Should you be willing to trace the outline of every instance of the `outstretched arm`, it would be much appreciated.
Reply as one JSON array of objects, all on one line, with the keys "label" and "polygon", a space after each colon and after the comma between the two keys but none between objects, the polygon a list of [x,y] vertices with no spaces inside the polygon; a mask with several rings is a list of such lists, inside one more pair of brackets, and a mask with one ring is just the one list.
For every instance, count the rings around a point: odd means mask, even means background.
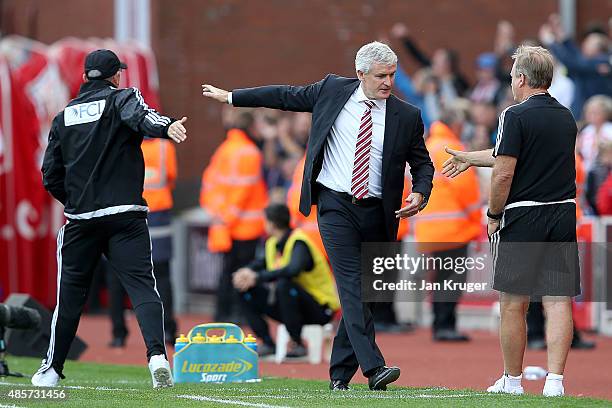
[{"label": "outstretched arm", "polygon": [[146,104],[139,90],[135,87],[124,91],[117,97],[116,102],[118,108],[121,115],[121,121],[133,130],[143,135],[158,138],[169,138],[178,143],[185,141],[187,131],[184,126],[187,119],[185,116],[180,120],[175,120],[160,114]]},{"label": "outstretched arm", "polygon": [[479,167],[493,167],[495,160],[492,154],[494,149],[480,150],[482,151],[467,152],[455,150],[446,147],[444,150],[452,156],[444,162],[442,173],[449,178],[453,178],[460,174],[472,166]]},{"label": "outstretched arm", "polygon": [[209,84],[202,85],[202,92],[203,96],[208,97],[222,103],[228,103],[238,107],[262,107],[287,111],[306,112],[312,112],[317,99],[322,88],[329,75],[325,79],[309,85],[303,86],[275,85],[252,88],[238,89],[231,92],[215,87]]}]

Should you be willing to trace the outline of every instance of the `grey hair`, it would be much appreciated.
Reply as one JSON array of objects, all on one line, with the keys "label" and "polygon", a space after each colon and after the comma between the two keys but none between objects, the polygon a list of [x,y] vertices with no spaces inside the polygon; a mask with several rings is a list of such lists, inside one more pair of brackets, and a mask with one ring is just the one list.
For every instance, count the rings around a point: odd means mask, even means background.
[{"label": "grey hair", "polygon": [[537,46],[532,46],[520,45],[512,56],[516,63],[515,68],[515,75],[522,74],[527,78],[527,85],[532,88],[548,89],[552,81],[554,68],[552,56],[549,51],[544,48]]},{"label": "grey hair", "polygon": [[376,41],[363,45],[358,51],[355,58],[355,69],[364,73],[368,73],[374,63],[379,63],[387,66],[396,65],[398,60],[397,56],[391,48],[387,45],[377,41]]},{"label": "grey hair", "polygon": [[441,109],[439,120],[441,122],[448,126],[451,126],[455,123],[461,122],[465,122],[468,118],[468,114],[469,110],[465,108],[465,102],[470,102],[463,98],[457,98],[450,106],[446,106]]}]

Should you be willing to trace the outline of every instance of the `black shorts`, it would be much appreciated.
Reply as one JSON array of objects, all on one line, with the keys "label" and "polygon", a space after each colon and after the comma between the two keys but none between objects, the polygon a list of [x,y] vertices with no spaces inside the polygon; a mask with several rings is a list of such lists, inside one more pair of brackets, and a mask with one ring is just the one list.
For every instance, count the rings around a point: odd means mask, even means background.
[{"label": "black shorts", "polygon": [[506,210],[500,224],[500,229],[489,237],[493,261],[493,288],[501,292],[537,297],[542,296],[575,296],[580,294],[580,272],[578,250],[576,239],[576,208],[574,203],[562,203],[511,208]]}]

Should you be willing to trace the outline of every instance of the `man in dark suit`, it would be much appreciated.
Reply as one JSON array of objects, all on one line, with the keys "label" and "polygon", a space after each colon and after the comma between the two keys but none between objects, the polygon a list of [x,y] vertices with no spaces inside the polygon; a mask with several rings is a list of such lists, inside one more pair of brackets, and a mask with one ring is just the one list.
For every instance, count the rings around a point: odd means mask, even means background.
[{"label": "man in dark suit", "polygon": [[[386,390],[386,385],[400,378],[400,368],[385,366],[385,361],[376,343],[371,304],[362,302],[361,291],[361,244],[365,242],[384,242],[395,241],[400,218],[412,216],[424,208],[431,191],[434,170],[423,140],[423,123],[418,109],[391,95],[398,56],[386,45],[376,41],[362,46],[356,55],[355,66],[358,78],[346,78],[330,74],[320,81],[306,86],[265,86],[228,92],[210,85],[203,85],[203,95],[224,103],[245,107],[264,107],[283,110],[312,112],[312,128],[308,144],[299,211],[306,215],[310,213],[312,204],[317,204],[319,228],[336,278],[343,314],[333,346],[330,368],[331,390],[348,390],[348,383],[360,366],[372,390]],[[401,208],[404,174],[408,162],[412,176],[412,192],[406,200],[407,205]]]}]

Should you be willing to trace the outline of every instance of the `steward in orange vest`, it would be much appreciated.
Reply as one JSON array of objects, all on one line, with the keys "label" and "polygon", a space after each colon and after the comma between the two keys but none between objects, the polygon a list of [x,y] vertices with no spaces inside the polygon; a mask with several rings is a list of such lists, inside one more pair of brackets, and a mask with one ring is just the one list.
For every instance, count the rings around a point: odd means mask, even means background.
[{"label": "steward in orange vest", "polygon": [[[440,258],[445,261],[450,258],[456,261],[451,265],[458,265],[459,258],[467,258],[468,243],[479,236],[482,228],[480,195],[478,179],[475,170],[470,168],[459,177],[451,179],[442,174],[443,164],[447,157],[444,147],[465,150],[459,139],[466,115],[459,109],[444,109],[439,121],[433,123],[426,144],[435,169],[432,192],[427,207],[415,217],[415,236],[421,250],[427,251],[430,257]],[[433,330],[434,341],[469,341],[467,336],[456,331],[456,305],[461,295],[461,290],[447,290],[445,291],[433,291],[432,296],[434,317]],[[435,273],[435,282],[444,287],[444,281],[465,282],[467,272],[436,266]]]},{"label": "steward in orange vest", "polygon": [[227,321],[233,318],[231,312],[238,299],[231,282],[231,274],[254,259],[258,241],[265,234],[264,219],[264,210],[268,203],[268,194],[263,174],[263,156],[254,139],[257,135],[251,110],[224,107],[225,124],[228,129],[226,138],[214,153],[209,164],[203,173],[200,200],[202,206],[212,216],[212,224],[209,229],[208,240],[208,247],[211,252],[222,252],[226,253],[217,293],[217,307],[215,321]]},{"label": "steward in orange vest", "polygon": [[309,216],[305,217],[299,210],[299,206],[303,174],[305,162],[305,155],[298,163],[293,173],[292,182],[287,194],[287,204],[291,217],[291,224],[292,228],[298,228],[302,230],[325,256],[327,259],[327,256],[318,227],[316,205],[312,205],[312,210]]},{"label": "steward in orange vest", "polygon": [[234,128],[228,131],[226,140],[218,147],[211,159],[210,163],[203,173],[200,203],[211,215],[214,219],[213,224],[209,232],[209,249],[214,252],[229,252],[232,240],[250,240],[257,239],[264,234],[264,215],[263,211],[268,202],[268,194],[263,175],[263,155],[255,143],[244,130]]},{"label": "steward in orange vest", "polygon": [[460,177],[449,179],[441,173],[444,162],[448,156],[443,147],[447,146],[452,149],[465,150],[457,135],[444,123],[438,121],[433,123],[426,144],[435,168],[434,187],[426,208],[416,216],[414,221],[416,240],[421,243],[441,243],[434,246],[438,249],[447,249],[460,247],[478,237],[482,228],[482,216],[479,185],[476,170],[471,168],[464,172]]},{"label": "steward in orange vest", "polygon": [[172,247],[171,212],[173,205],[172,190],[174,189],[177,176],[177,167],[176,150],[174,144],[164,139],[145,139],[141,146],[143,153],[145,165],[145,175],[143,196],[149,208],[148,221],[152,244],[152,256],[157,286],[164,308],[164,323],[167,343],[173,343],[177,335],[177,324],[174,318],[172,291],[170,275],[170,262],[172,258]]},{"label": "steward in orange vest", "polygon": [[150,212],[154,212],[168,210],[172,209],[173,205],[172,191],[175,185],[175,181],[177,177],[177,170],[176,151],[174,145],[166,139],[145,139],[141,145],[145,162],[145,174],[143,198],[145,199]]}]

